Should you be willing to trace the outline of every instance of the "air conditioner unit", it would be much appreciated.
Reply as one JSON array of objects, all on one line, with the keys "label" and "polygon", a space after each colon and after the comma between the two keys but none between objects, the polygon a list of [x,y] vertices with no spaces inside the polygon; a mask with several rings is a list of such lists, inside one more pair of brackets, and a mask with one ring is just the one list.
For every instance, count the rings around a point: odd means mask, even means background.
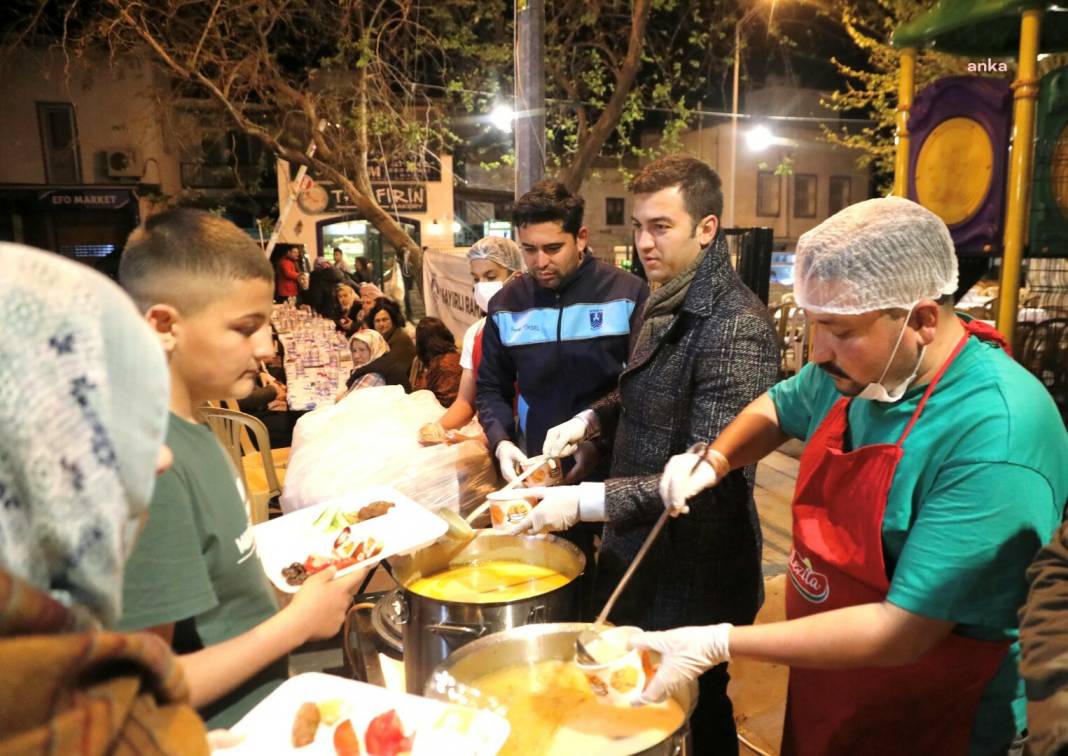
[{"label": "air conditioner unit", "polygon": [[106,150],[106,166],[108,176],[112,178],[140,178],[142,169],[136,150],[132,148],[118,148]]}]

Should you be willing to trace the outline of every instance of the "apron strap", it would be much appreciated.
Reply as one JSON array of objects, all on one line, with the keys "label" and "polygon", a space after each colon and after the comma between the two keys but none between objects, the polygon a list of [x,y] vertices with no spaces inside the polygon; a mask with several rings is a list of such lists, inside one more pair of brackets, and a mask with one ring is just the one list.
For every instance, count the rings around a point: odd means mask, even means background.
[{"label": "apron strap", "polygon": [[965,332],[950,355],[940,368],[931,381],[912,416],[897,443],[898,447],[902,446],[922,412],[930,396],[948,368],[963,349],[971,333],[966,327]]},{"label": "apron strap", "polygon": [[986,342],[994,344],[1003,350],[1011,357],[1013,356],[1012,351],[1004,335],[994,327],[978,320],[970,320],[966,321],[960,318],[961,323],[967,332]]}]

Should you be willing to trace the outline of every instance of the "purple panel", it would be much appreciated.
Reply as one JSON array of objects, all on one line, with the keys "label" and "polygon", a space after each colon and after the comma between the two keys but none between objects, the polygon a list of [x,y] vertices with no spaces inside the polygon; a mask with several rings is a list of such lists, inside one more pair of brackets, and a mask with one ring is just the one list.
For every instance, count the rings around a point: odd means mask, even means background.
[{"label": "purple panel", "polygon": [[978,122],[986,131],[992,145],[994,160],[991,183],[987,195],[971,218],[949,228],[958,253],[985,254],[1000,253],[1003,242],[1003,222],[1006,198],[1005,185],[1012,111],[1012,94],[1009,81],[1003,79],[960,76],[945,78],[931,84],[916,96],[909,117],[910,142],[908,191],[910,199],[917,201],[915,182],[916,163],[920,150],[930,133],[942,122],[954,117],[966,117]]}]

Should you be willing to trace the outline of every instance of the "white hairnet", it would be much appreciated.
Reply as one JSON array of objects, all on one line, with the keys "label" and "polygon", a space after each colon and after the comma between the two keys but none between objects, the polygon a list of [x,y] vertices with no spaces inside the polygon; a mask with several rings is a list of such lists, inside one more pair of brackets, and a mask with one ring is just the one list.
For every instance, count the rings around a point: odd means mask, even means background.
[{"label": "white hairnet", "polygon": [[518,245],[513,241],[503,237],[493,236],[488,236],[479,240],[468,250],[467,257],[469,261],[480,260],[488,260],[500,264],[511,272],[524,270],[521,254]]},{"label": "white hairnet", "polygon": [[921,299],[935,299],[955,292],[958,280],[957,260],[949,231],[941,219],[924,207],[898,196],[868,200],[849,206],[801,236],[797,245],[794,288],[797,305],[807,310],[837,314],[856,314],[891,308],[907,309]]}]

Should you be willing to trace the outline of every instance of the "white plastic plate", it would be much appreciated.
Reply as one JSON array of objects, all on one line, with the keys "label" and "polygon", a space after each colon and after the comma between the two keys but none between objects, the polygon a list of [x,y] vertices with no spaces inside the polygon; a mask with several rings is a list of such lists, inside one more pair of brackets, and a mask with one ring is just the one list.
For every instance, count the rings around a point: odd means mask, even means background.
[{"label": "white plastic plate", "polygon": [[[351,719],[362,753],[366,754],[365,732],[372,719],[392,709],[396,711],[407,735],[414,735],[412,756],[494,756],[508,738],[511,728],[505,719],[491,712],[423,698],[328,674],[306,673],[288,679],[247,714],[230,731],[246,737],[235,747],[214,751],[220,756],[240,756],[246,754],[298,754],[302,756],[334,756],[333,737],[336,726],[347,719]],[[299,749],[292,748],[292,725],[298,709],[304,702],[321,703],[338,698],[346,702],[346,710],[334,725],[320,724],[313,742]]]},{"label": "white plastic plate", "polygon": [[372,565],[390,556],[409,553],[432,543],[446,533],[447,525],[444,520],[389,486],[376,486],[285,515],[254,527],[257,549],[262,566],[271,582],[282,592],[295,593],[300,587],[287,584],[281,570],[294,562],[303,563],[310,554],[330,555],[340,529],[324,532],[311,525],[325,508],[340,505],[345,512],[352,512],[372,502],[382,500],[393,502],[395,506],[384,515],[350,526],[352,538],[359,541],[372,536],[384,545],[382,551],[377,555],[337,572],[338,576]]}]

